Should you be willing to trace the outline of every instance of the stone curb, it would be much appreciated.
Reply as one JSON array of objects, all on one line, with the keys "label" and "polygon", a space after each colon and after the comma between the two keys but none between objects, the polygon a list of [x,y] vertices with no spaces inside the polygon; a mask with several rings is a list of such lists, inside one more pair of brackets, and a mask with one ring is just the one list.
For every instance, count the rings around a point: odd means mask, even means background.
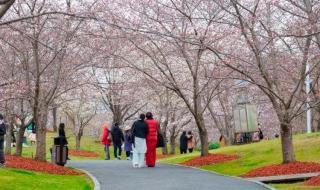
[{"label": "stone curb", "polygon": [[[203,169],[195,167],[182,165],[178,164],[169,164],[167,165],[172,165],[176,166],[189,168],[198,170],[210,173],[213,173],[217,175],[228,177],[232,178],[239,179],[252,182],[260,185],[266,188],[267,189],[272,190],[276,190],[276,189],[265,184],[258,181],[253,180],[249,180],[245,178],[243,178],[236,176],[232,176],[224,174],[221,174],[216,172]],[[160,163],[163,164],[167,164],[165,163]]]},{"label": "stone curb", "polygon": [[87,176],[91,178],[94,184],[94,189],[92,190],[101,190],[101,185],[100,183],[95,176],[94,176],[89,172],[85,170],[77,168],[76,169],[78,170],[85,173]]}]

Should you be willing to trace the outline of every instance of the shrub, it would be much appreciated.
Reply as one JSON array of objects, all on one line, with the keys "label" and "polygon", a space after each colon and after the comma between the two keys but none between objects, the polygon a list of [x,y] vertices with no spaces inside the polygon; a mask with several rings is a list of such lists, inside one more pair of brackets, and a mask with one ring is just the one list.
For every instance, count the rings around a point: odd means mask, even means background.
[{"label": "shrub", "polygon": [[210,142],[208,147],[210,151],[211,150],[220,148],[220,144],[216,142]]}]

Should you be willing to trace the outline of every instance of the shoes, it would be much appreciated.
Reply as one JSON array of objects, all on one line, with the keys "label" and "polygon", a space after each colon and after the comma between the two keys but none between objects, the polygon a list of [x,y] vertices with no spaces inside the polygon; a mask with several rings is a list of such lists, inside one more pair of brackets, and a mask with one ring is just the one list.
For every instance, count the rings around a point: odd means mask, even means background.
[{"label": "shoes", "polygon": [[138,164],[134,164],[133,167],[134,168],[138,168]]},{"label": "shoes", "polygon": [[126,160],[130,161],[132,159],[129,157],[127,157]]},{"label": "shoes", "polygon": [[1,168],[5,167],[5,163],[0,163],[0,168]]},{"label": "shoes", "polygon": [[110,160],[110,158],[106,158],[105,160]]},{"label": "shoes", "polygon": [[117,159],[120,160],[121,160],[121,157],[118,156]]}]

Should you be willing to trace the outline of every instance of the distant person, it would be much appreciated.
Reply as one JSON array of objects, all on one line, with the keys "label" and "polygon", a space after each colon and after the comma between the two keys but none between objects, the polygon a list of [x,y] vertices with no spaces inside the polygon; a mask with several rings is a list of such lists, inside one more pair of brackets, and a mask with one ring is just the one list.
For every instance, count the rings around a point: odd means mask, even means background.
[{"label": "distant person", "polygon": [[187,146],[189,153],[192,153],[194,148],[194,141],[193,143],[194,138],[192,132],[190,131],[188,131],[187,137],[188,141]]},{"label": "distant person", "polygon": [[131,131],[132,131],[133,149],[133,156],[132,161],[134,169],[135,168],[140,168],[144,166],[145,158],[145,154],[147,150],[146,139],[148,132],[148,127],[144,120],[145,120],[145,114],[141,114],[138,120],[134,122]]},{"label": "distant person", "polygon": [[126,153],[126,158],[127,160],[131,160],[132,144],[132,137],[131,128],[132,127],[128,126],[123,130],[125,131],[124,138],[124,149]]},{"label": "distant person", "polygon": [[4,167],[5,165],[4,149],[4,136],[6,133],[6,127],[4,123],[4,118],[2,114],[0,114],[0,167]]},{"label": "distant person", "polygon": [[147,118],[145,121],[148,127],[148,133],[146,139],[147,146],[146,159],[146,165],[149,167],[155,167],[156,157],[156,152],[157,140],[158,130],[160,130],[159,122],[154,119],[153,120],[153,116],[151,112],[147,112],[146,114],[146,118]]},{"label": "distant person", "polygon": [[219,140],[220,146],[222,147],[226,146],[226,140],[224,136],[222,135],[220,135]]},{"label": "distant person", "polygon": [[112,137],[111,133],[109,129],[109,126],[106,122],[103,126],[103,133],[101,142],[104,146],[104,148],[106,156],[105,160],[110,160],[110,146],[112,142]]},{"label": "distant person", "polygon": [[254,142],[258,142],[260,139],[259,135],[259,131],[257,131],[253,133],[253,135],[252,139]]},{"label": "distant person", "polygon": [[120,160],[121,160],[122,146],[123,141],[124,143],[124,138],[123,133],[119,126],[119,123],[115,123],[111,131],[112,137],[112,141],[114,149],[114,158]]},{"label": "distant person", "polygon": [[258,128],[259,134],[259,139],[262,140],[264,139],[264,136],[262,131],[260,127]]},{"label": "distant person", "polygon": [[62,140],[62,145],[65,146],[66,146],[66,147],[67,160],[71,160],[70,159],[68,155],[69,151],[67,144],[68,146],[68,143],[65,132],[65,125],[64,123],[60,123],[59,125],[58,134],[59,136]]},{"label": "distant person", "polygon": [[186,135],[186,131],[183,131],[180,137],[180,154],[185,154],[187,153],[188,143],[188,139]]}]

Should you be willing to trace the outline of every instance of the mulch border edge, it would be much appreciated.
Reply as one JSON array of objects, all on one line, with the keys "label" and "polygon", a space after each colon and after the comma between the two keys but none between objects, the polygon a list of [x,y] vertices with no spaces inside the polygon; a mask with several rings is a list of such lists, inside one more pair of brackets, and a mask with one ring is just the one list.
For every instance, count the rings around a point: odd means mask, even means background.
[{"label": "mulch border edge", "polygon": [[228,177],[232,178],[239,179],[255,183],[264,187],[267,189],[272,190],[278,190],[268,185],[258,181],[252,180],[248,180],[248,179],[236,176],[234,176],[223,174],[213,171],[206,170],[204,169],[191,166],[182,165],[178,164],[169,164],[167,165],[172,165],[177,166],[189,168],[202,171],[210,173],[213,173],[217,175]]}]

